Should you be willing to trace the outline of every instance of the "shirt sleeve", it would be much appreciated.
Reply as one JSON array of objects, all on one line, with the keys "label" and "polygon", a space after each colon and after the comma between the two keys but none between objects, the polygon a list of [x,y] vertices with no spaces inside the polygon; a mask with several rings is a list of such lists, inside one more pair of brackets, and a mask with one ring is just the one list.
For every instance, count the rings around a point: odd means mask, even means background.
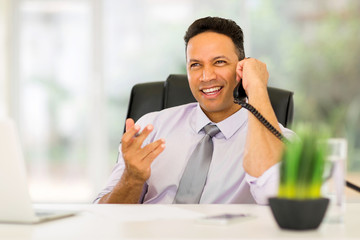
[{"label": "shirt sleeve", "polygon": [[[115,165],[111,174],[108,179],[108,181],[105,187],[97,196],[93,203],[98,203],[101,198],[105,195],[111,192],[115,186],[119,181],[120,180],[125,168],[125,165],[122,156],[121,151],[119,151],[117,163]],[[120,144],[119,149],[121,149],[121,145]]]},{"label": "shirt sleeve", "polygon": [[268,198],[277,195],[279,180],[279,173],[280,163],[277,163],[264,172],[261,176],[257,178],[250,175],[246,173],[245,179],[250,186],[250,191],[257,204],[263,205],[267,205],[268,203]]},{"label": "shirt sleeve", "polygon": [[[279,162],[271,167],[267,170],[258,178],[252,176],[246,173],[245,179],[250,186],[250,191],[257,204],[264,205],[268,205],[268,198],[276,196],[278,192],[279,181],[280,175],[280,167],[281,163]],[[283,134],[285,138],[291,141],[292,140],[297,138],[296,134],[291,130],[286,128],[279,124]]]},{"label": "shirt sleeve", "polygon": [[[103,189],[97,196],[93,202],[94,203],[98,203],[101,198],[112,191],[116,185],[120,180],[123,174],[125,168],[125,164],[124,160],[122,156],[121,146],[121,142],[118,148],[118,156],[117,161],[108,179],[107,183]],[[153,123],[153,119],[156,115],[156,111],[145,115],[139,119],[136,123],[137,126],[138,124],[141,128],[141,130],[149,123]],[[150,136],[144,141],[143,146],[148,144],[150,141]]]}]

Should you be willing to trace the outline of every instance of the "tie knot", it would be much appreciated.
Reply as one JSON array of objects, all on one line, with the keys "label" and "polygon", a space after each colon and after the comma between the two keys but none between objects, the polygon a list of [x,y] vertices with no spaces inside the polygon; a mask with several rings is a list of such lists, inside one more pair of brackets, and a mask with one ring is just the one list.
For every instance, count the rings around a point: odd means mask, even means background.
[{"label": "tie knot", "polygon": [[204,128],[205,133],[211,137],[211,138],[216,135],[216,134],[220,132],[220,129],[215,125],[206,125]]}]

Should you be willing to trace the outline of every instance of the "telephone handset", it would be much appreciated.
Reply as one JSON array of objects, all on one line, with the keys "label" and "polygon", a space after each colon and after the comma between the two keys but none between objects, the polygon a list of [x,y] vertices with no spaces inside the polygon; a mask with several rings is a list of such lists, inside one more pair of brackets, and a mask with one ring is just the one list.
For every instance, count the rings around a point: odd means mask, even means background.
[{"label": "telephone handset", "polygon": [[251,112],[264,126],[278,138],[282,141],[286,141],[283,135],[266,120],[254,107],[246,102],[246,100],[247,96],[242,84],[242,79],[240,79],[239,83],[238,83],[233,92],[234,100],[234,102],[240,105]]},{"label": "telephone handset", "polygon": [[245,100],[247,96],[245,91],[242,85],[242,79],[240,79],[239,83],[237,85],[234,90],[233,95],[235,100],[241,101],[245,101]]}]

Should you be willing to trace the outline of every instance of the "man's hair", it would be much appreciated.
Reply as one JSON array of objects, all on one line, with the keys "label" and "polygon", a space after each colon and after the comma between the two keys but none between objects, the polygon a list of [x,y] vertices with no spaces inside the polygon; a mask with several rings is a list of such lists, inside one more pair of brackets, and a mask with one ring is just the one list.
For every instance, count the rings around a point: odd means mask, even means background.
[{"label": "man's hair", "polygon": [[243,43],[243,34],[242,30],[233,20],[216,17],[204,17],[206,18],[201,18],[193,22],[189,27],[184,37],[185,43],[185,50],[187,49],[188,43],[190,39],[199,34],[205,32],[213,32],[223,34],[231,38],[234,44],[236,49],[236,53],[238,56],[239,60],[245,59],[245,55]]}]

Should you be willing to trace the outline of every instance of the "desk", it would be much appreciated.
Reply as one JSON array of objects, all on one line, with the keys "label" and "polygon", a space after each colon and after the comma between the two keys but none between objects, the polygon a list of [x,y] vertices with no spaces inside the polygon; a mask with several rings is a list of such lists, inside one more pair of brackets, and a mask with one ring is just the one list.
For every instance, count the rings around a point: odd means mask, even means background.
[{"label": "desk", "polygon": [[[86,204],[36,205],[36,207],[47,208],[56,208],[64,210],[75,210],[80,212],[75,216],[34,225],[6,224],[0,224],[0,240],[7,240],[17,239],[48,240],[56,239],[69,240],[77,240],[138,239],[264,239],[360,239],[360,203],[347,203],[344,223],[332,223],[324,221],[318,230],[306,231],[297,231],[281,230],[277,225],[268,206],[248,205],[244,204],[234,205],[90,205]],[[250,213],[256,217],[224,225],[209,225],[200,223],[196,220],[202,216],[220,213]]]}]

